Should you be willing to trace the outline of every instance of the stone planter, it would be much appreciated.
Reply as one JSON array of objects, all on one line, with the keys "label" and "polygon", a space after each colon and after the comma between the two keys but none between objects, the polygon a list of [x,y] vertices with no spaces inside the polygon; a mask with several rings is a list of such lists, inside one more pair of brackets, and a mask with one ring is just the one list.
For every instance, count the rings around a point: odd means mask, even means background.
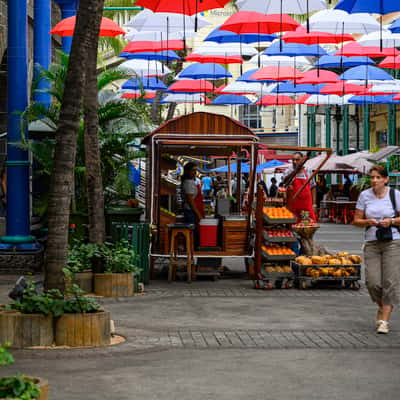
[{"label": "stone planter", "polygon": [[66,282],[66,288],[73,284],[77,284],[84,292],[88,293],[92,293],[93,291],[93,272],[89,271],[84,272],[74,273],[74,278],[71,282]]},{"label": "stone planter", "polygon": [[13,348],[22,348],[36,346],[51,346],[54,340],[53,327],[53,315],[33,314],[25,314],[11,310],[0,310],[0,343],[11,342]]},{"label": "stone planter", "polygon": [[106,297],[123,297],[132,296],[134,293],[134,276],[132,272],[127,273],[114,273],[94,274],[94,293]]},{"label": "stone planter", "polygon": [[[37,400],[48,400],[49,385],[47,380],[37,377],[24,376],[24,381],[32,381],[38,386],[40,390],[40,394]],[[1,400],[20,400],[18,399],[6,398],[8,399],[0,399]]]},{"label": "stone planter", "polygon": [[105,346],[110,344],[111,333],[110,332],[110,313],[106,311],[100,311],[95,313],[65,314],[56,319],[55,328],[55,342],[57,346],[69,346],[73,347],[90,346]]}]

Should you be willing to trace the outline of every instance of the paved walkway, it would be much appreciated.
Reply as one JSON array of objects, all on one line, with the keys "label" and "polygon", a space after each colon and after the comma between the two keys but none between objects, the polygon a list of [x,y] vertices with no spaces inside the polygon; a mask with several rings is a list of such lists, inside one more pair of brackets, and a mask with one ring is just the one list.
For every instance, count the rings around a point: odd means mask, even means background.
[{"label": "paved walkway", "polygon": [[[184,282],[167,283],[157,280],[149,286],[145,295],[127,299],[102,299],[101,303],[111,312],[118,332],[128,338],[122,345],[99,349],[52,350],[44,351],[33,350],[15,351],[16,365],[2,369],[2,376],[17,370],[49,378],[51,385],[51,399],[66,400],[131,400],[135,399],[180,400],[209,400],[316,399],[320,400],[345,399],[398,399],[400,387],[398,376],[400,368],[400,320],[398,310],[394,316],[391,334],[384,336],[374,334],[374,308],[364,287],[360,291],[331,289],[299,290],[295,289],[266,291],[254,290],[250,281],[234,279],[221,281],[199,281],[189,285]],[[351,227],[328,225],[321,229],[318,239],[330,248],[355,252],[361,248],[362,232]],[[4,297],[8,284],[0,285],[0,299]],[[241,264],[231,264],[232,269],[242,268]]]}]

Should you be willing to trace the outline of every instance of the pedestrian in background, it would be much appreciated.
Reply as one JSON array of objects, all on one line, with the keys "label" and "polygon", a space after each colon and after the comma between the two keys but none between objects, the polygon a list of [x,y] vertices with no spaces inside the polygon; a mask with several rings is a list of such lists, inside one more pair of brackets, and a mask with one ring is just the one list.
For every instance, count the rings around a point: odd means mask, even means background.
[{"label": "pedestrian in background", "polygon": [[366,270],[366,284],[371,298],[378,306],[375,322],[377,333],[385,334],[389,332],[389,322],[394,305],[400,304],[400,233],[398,211],[400,207],[400,192],[387,186],[389,182],[388,171],[384,166],[379,165],[371,168],[370,172],[371,182],[371,188],[363,191],[360,195],[356,205],[354,225],[365,228],[364,258]]},{"label": "pedestrian in background", "polygon": [[269,197],[273,198],[277,197],[278,191],[277,181],[275,177],[272,177],[271,180],[271,184],[269,188]]}]

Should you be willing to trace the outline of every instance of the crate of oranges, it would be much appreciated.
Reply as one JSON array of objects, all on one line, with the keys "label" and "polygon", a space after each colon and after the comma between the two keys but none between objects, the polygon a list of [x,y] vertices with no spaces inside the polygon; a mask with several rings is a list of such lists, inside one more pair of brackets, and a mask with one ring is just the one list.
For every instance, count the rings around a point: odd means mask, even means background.
[{"label": "crate of oranges", "polygon": [[288,260],[294,259],[296,257],[296,253],[292,250],[289,248],[285,246],[271,245],[262,245],[261,248],[262,255],[264,259],[271,261]]},{"label": "crate of oranges", "polygon": [[280,224],[289,223],[291,224],[296,222],[297,220],[296,216],[290,211],[285,207],[263,207],[263,217],[266,222],[270,224]]}]

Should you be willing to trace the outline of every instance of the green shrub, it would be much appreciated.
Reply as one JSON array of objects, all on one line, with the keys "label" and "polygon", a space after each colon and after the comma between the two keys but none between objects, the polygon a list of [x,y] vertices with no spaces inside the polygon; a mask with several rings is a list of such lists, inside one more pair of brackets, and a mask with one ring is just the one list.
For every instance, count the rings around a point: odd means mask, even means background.
[{"label": "green shrub", "polygon": [[31,380],[23,375],[19,374],[9,377],[0,378],[0,398],[4,399],[8,398],[12,399],[27,400],[33,400],[38,399],[40,394],[40,390],[38,386]]},{"label": "green shrub", "polygon": [[75,284],[66,292],[65,296],[57,289],[53,289],[42,293],[38,293],[34,282],[30,281],[27,288],[25,289],[21,300],[15,301],[7,305],[7,309],[15,310],[23,313],[32,314],[36,313],[45,315],[52,314],[57,318],[65,313],[92,313],[98,311],[100,307],[93,298],[90,298],[83,295],[83,291]]},{"label": "green shrub", "polygon": [[102,248],[103,255],[105,262],[105,273],[123,273],[132,272],[135,274],[139,274],[142,270],[136,266],[138,258],[134,250],[130,246],[126,240],[123,240],[114,244],[107,244]]}]

